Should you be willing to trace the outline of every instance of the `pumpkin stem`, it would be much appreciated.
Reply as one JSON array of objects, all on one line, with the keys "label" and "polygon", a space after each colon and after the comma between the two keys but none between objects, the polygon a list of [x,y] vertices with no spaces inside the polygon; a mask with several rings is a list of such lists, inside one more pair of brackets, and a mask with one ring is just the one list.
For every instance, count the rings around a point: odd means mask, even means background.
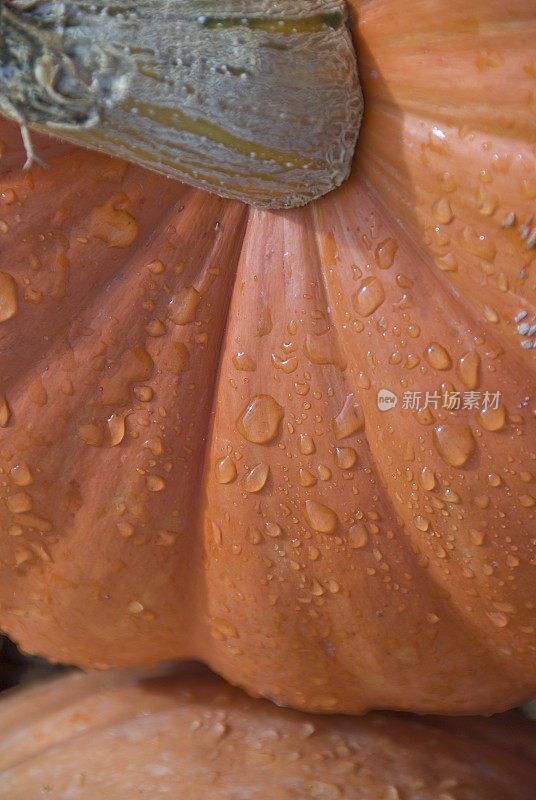
[{"label": "pumpkin stem", "polygon": [[347,9],[343,0],[201,0],[124,0],[113,6],[103,0],[15,0],[0,3],[0,111],[20,124],[29,164],[37,160],[29,141],[28,126],[116,155],[205,189],[263,207],[287,207],[305,204],[338,186],[349,174],[362,113],[362,97],[357,75],[356,59],[347,23]]}]

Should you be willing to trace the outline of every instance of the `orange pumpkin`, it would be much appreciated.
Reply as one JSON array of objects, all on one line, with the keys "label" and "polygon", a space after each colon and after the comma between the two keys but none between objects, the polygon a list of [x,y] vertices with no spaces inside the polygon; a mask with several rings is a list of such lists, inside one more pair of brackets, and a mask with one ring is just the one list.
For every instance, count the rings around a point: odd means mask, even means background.
[{"label": "orange pumpkin", "polygon": [[[1,461],[0,622],[28,650],[84,666],[153,664],[162,659],[196,657],[250,692],[310,710],[357,712],[376,707],[455,713],[487,712],[511,706],[536,692],[535,595],[536,470],[534,334],[536,67],[533,52],[536,12],[533,1],[478,0],[470,6],[460,0],[352,0],[353,27],[366,108],[353,175],[340,189],[303,209],[263,212],[189,188],[125,163],[35,137],[36,150],[51,166],[23,173],[19,132],[9,123],[2,123],[0,345],[0,455]],[[382,388],[398,396],[397,407],[380,410],[377,395]],[[406,392],[428,399],[428,409],[412,409]]]},{"label": "orange pumpkin", "polygon": [[486,720],[475,718],[454,719],[422,718],[378,712],[362,718],[307,715],[254,700],[210,675],[185,669],[178,673],[143,676],[121,671],[104,674],[73,674],[9,694],[0,701],[0,794],[10,800],[26,800],[43,795],[52,800],[124,799],[133,795],[140,797],[244,798],[289,800],[293,798],[387,800],[490,800],[532,800],[536,790],[536,727],[517,712]]}]

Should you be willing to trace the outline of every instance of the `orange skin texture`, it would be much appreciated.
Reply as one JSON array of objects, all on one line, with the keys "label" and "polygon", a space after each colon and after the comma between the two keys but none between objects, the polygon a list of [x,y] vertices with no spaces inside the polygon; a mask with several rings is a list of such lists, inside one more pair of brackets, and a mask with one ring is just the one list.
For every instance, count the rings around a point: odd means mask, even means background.
[{"label": "orange skin texture", "polygon": [[[533,1],[433,2],[375,0],[351,5],[366,111],[352,178],[340,189],[303,210],[263,212],[189,188],[122,162],[35,136],[35,148],[51,167],[22,173],[23,154],[17,128],[2,122],[1,233],[4,319],[0,324],[0,432],[0,624],[26,650],[85,667],[152,665],[164,659],[197,658],[248,692],[311,711],[362,712],[370,708],[406,709],[426,713],[487,713],[513,706],[536,692],[536,395],[534,355],[522,346],[515,318],[522,309],[535,317],[534,258],[519,228],[532,215],[536,193],[536,68],[533,54],[536,14]],[[500,412],[485,419],[474,409],[414,411],[377,409],[377,391],[500,391]],[[514,213],[514,226],[501,224]]]},{"label": "orange skin texture", "polygon": [[139,799],[163,796],[201,800],[259,800],[313,798],[320,800],[398,798],[429,800],[452,797],[458,800],[533,800],[536,790],[536,726],[516,711],[489,719],[416,717],[388,712],[375,712],[363,717],[313,715],[276,707],[267,701],[253,699],[210,674],[183,667],[180,671],[146,676],[138,672],[114,671],[104,674],[74,674],[5,695],[0,702],[0,793],[11,800],[27,800],[43,793],[52,800],[101,800],[123,800],[134,791]]}]

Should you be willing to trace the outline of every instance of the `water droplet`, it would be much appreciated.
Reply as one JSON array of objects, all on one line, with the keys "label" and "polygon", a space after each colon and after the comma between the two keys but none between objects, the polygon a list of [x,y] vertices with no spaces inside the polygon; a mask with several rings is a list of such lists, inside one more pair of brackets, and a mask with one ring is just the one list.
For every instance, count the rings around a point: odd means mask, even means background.
[{"label": "water droplet", "polygon": [[265,529],[265,533],[269,536],[273,538],[278,538],[282,536],[283,530],[279,524],[275,522],[271,521],[267,521],[264,527]]},{"label": "water droplet", "polygon": [[165,487],[166,483],[164,478],[158,475],[148,475],[145,482],[148,490],[152,492],[158,492],[162,491]]},{"label": "water droplet", "polygon": [[317,470],[320,480],[325,481],[329,480],[332,476],[332,471],[326,466],[321,464],[317,466]]},{"label": "water droplet", "polygon": [[484,234],[479,234],[470,227],[466,227],[462,232],[461,237],[461,241],[462,245],[468,252],[489,262],[493,261],[496,255],[496,246],[491,237],[488,237]]},{"label": "water droplet", "polygon": [[337,417],[332,420],[332,424],[335,436],[335,438],[339,441],[352,435],[359,431],[364,426],[364,418],[361,408],[359,404],[352,394],[348,394],[343,407]]},{"label": "water droplet", "polygon": [[145,330],[149,336],[156,338],[165,335],[166,329],[164,324],[159,318],[155,318],[150,320],[145,327]]},{"label": "water droplet", "polygon": [[312,529],[318,532],[329,534],[334,533],[337,527],[338,521],[336,513],[328,507],[314,500],[307,500],[305,504],[305,510],[307,519]]},{"label": "water droplet", "polygon": [[309,455],[316,452],[316,448],[313,438],[308,434],[301,434],[299,440],[299,448],[301,453],[305,455]]},{"label": "water droplet", "polygon": [[255,493],[261,491],[266,484],[269,474],[269,466],[265,463],[261,463],[254,466],[243,479],[243,485],[246,491],[250,493]]},{"label": "water droplet", "polygon": [[142,612],[144,608],[143,604],[136,600],[131,600],[127,605],[127,609],[130,613],[134,614],[138,614]]},{"label": "water droplet", "polygon": [[432,207],[432,213],[436,221],[443,224],[447,224],[451,222],[454,216],[449,201],[446,197],[442,197]]},{"label": "water droplet", "polygon": [[229,456],[227,456],[217,461],[215,467],[215,475],[218,482],[222,484],[228,484],[235,480],[237,473],[235,464]]},{"label": "water droplet", "polygon": [[235,368],[241,371],[255,371],[257,367],[255,360],[245,352],[238,352],[232,359]]},{"label": "water droplet", "polygon": [[272,363],[275,368],[283,371],[284,373],[289,374],[293,372],[297,369],[298,365],[298,360],[296,356],[291,356],[285,359],[282,358],[276,354],[272,354]]},{"label": "water droplet", "polygon": [[264,444],[270,442],[277,436],[280,423],[284,415],[283,409],[272,396],[263,394],[253,397],[238,419],[236,425],[238,431],[245,439],[253,443]]},{"label": "water droplet", "polygon": [[419,530],[425,532],[429,529],[430,525],[429,521],[425,518],[419,515],[413,519],[415,527]]},{"label": "water droplet", "polygon": [[502,628],[508,625],[510,618],[506,614],[496,611],[491,612],[486,612],[488,617],[491,621],[496,627]]},{"label": "water droplet", "polygon": [[126,211],[116,207],[127,200],[126,195],[122,194],[116,194],[101,206],[95,209],[90,216],[89,229],[90,234],[99,239],[110,247],[124,248],[132,244],[138,235],[138,224],[132,215]]},{"label": "water droplet", "polygon": [[495,309],[487,305],[484,305],[483,310],[484,315],[487,321],[494,324],[499,323],[500,319],[499,315]]},{"label": "water droplet", "polygon": [[363,547],[368,543],[369,535],[365,526],[361,521],[349,527],[348,535],[350,547],[354,549],[359,549]]},{"label": "water droplet", "polygon": [[451,360],[447,351],[443,346],[436,342],[432,342],[425,351],[425,357],[430,366],[438,370],[448,370],[451,366]]},{"label": "water droplet", "polygon": [[501,477],[495,473],[492,473],[488,474],[488,483],[495,488],[501,485],[502,481]]},{"label": "water droplet", "polygon": [[480,357],[476,351],[472,350],[462,355],[459,360],[456,367],[456,371],[459,377],[467,388],[472,390],[476,389],[479,383],[480,363]]},{"label": "water droplet", "polygon": [[419,477],[419,481],[421,485],[425,490],[430,491],[434,489],[436,485],[436,479],[435,475],[433,471],[430,467],[424,467],[421,472]]},{"label": "water droplet", "polygon": [[125,415],[112,414],[107,421],[111,446],[117,446],[123,441],[125,434]]},{"label": "water droplet", "polygon": [[258,544],[262,541],[262,537],[259,531],[253,526],[249,526],[246,532],[246,538],[250,543],[254,544]]},{"label": "water droplet", "polygon": [[0,427],[4,428],[8,425],[11,415],[11,411],[6,398],[4,394],[0,394]]},{"label": "water droplet", "polygon": [[308,469],[302,468],[299,471],[299,481],[302,486],[307,487],[313,486],[317,483],[317,479]]},{"label": "water droplet", "polygon": [[506,425],[506,409],[503,403],[499,403],[496,409],[490,406],[480,411],[479,418],[482,425],[485,430],[493,432],[504,429]]},{"label": "water droplet", "polygon": [[152,388],[147,386],[133,387],[133,393],[135,398],[142,402],[149,402],[153,397],[154,392]]},{"label": "water droplet", "polygon": [[181,289],[178,293],[172,300],[170,304],[170,318],[173,323],[182,326],[194,322],[196,318],[197,310],[202,298],[202,294],[190,285]]},{"label": "water droplet", "polygon": [[134,534],[135,530],[135,526],[131,523],[125,520],[121,520],[116,523],[116,527],[121,536],[125,538],[130,538]]},{"label": "water droplet", "polygon": [[332,332],[329,330],[319,335],[308,333],[306,337],[306,341],[304,345],[304,352],[306,356],[312,363],[320,365],[331,365],[336,367],[341,370],[346,369],[346,361],[338,345],[336,338]]},{"label": "water droplet", "polygon": [[94,447],[99,447],[102,445],[104,436],[101,426],[96,423],[87,423],[78,425],[77,434],[80,439],[87,444]]},{"label": "water droplet", "polygon": [[470,427],[466,426],[459,426],[443,425],[434,429],[434,443],[436,448],[440,455],[447,464],[456,467],[463,467],[475,450],[476,444]]},{"label": "water droplet", "polygon": [[264,307],[259,314],[257,327],[256,334],[259,338],[269,334],[272,330],[273,326],[270,310],[266,307]]},{"label": "water droplet", "polygon": [[32,510],[32,502],[31,498],[27,493],[20,491],[8,497],[5,501],[8,509],[13,513],[23,513]]},{"label": "water droplet", "polygon": [[10,469],[10,475],[13,482],[17,485],[22,487],[27,486],[33,483],[33,477],[31,472],[29,468],[25,463],[21,463],[21,464],[14,466]]},{"label": "water droplet", "polygon": [[375,250],[376,263],[380,269],[388,269],[393,265],[395,256],[398,249],[398,243],[392,238],[387,238],[378,244]]},{"label": "water droplet", "polygon": [[349,470],[356,464],[357,460],[357,454],[354,448],[348,447],[336,447],[336,462],[338,467],[345,470]]},{"label": "water droplet", "polygon": [[0,322],[4,322],[14,317],[17,312],[17,285],[13,277],[9,274],[4,272],[0,272]]},{"label": "water droplet", "polygon": [[524,494],[519,496],[519,501],[522,506],[526,508],[533,508],[536,504],[536,499],[532,495]]},{"label": "water droplet", "polygon": [[369,316],[385,301],[385,292],[382,284],[377,278],[372,276],[367,278],[361,283],[359,288],[352,296],[352,302],[356,311],[363,316]]},{"label": "water droplet", "polygon": [[234,624],[227,620],[220,618],[212,618],[209,628],[211,635],[216,639],[222,641],[228,638],[238,638],[238,633]]}]

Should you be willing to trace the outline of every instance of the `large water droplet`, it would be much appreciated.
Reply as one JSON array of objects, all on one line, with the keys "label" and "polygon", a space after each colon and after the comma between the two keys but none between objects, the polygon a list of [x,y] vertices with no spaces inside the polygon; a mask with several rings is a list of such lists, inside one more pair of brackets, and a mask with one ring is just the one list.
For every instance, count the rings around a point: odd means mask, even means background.
[{"label": "large water droplet", "polygon": [[17,485],[22,487],[32,484],[33,480],[33,476],[30,470],[26,463],[22,463],[12,467],[10,470],[10,475],[13,482]]},{"label": "large water droplet", "polygon": [[252,398],[248,405],[239,417],[236,424],[237,430],[247,440],[254,443],[263,444],[270,442],[277,436],[280,423],[284,415],[283,409],[272,396],[263,394]]},{"label": "large water droplet", "polygon": [[337,527],[338,521],[336,513],[330,508],[314,500],[307,500],[305,504],[306,517],[310,525],[315,531],[328,534],[334,533]]},{"label": "large water droplet", "polygon": [[466,426],[459,426],[443,425],[434,429],[434,443],[439,453],[445,462],[454,467],[463,467],[477,447],[470,427]]},{"label": "large water droplet", "polygon": [[431,468],[427,466],[423,468],[419,477],[419,481],[421,485],[425,490],[430,491],[434,489],[436,485],[436,478],[434,473]]}]

